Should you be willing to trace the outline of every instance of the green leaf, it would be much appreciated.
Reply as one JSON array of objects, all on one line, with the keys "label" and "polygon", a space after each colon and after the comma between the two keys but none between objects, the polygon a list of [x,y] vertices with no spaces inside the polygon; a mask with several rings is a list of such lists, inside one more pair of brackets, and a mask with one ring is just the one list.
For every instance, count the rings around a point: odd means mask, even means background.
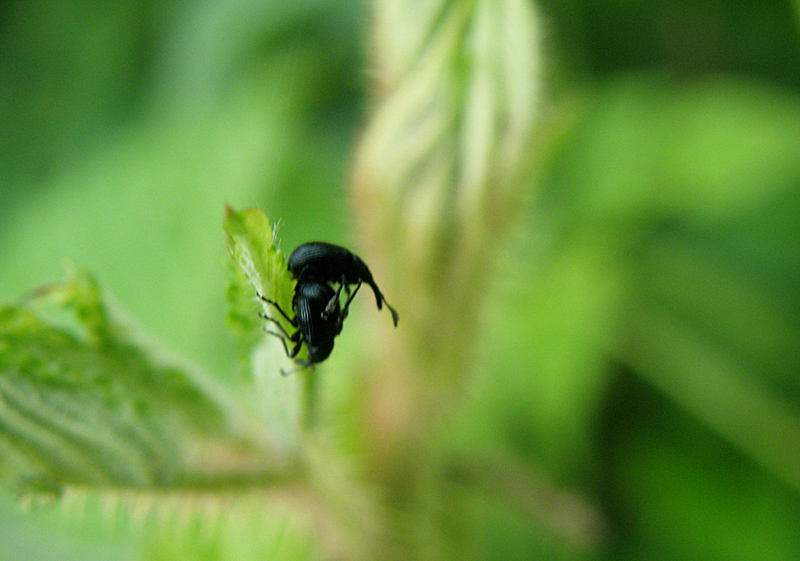
[{"label": "green leaf", "polygon": [[[283,255],[277,244],[277,225],[272,227],[263,212],[257,209],[249,209],[239,213],[228,206],[224,226],[227,235],[228,247],[232,258],[244,274],[247,281],[258,294],[278,302],[284,310],[291,310],[292,281],[287,269]],[[231,281],[230,301],[238,316],[243,308],[244,295],[248,292],[242,278],[237,274]]]},{"label": "green leaf", "polygon": [[[276,337],[266,334],[263,322],[259,324],[255,304],[258,293],[278,303],[286,313],[291,313],[291,299],[294,283],[286,267],[285,261],[277,242],[277,224],[273,227],[264,213],[257,208],[238,212],[228,206],[224,223],[230,255],[233,263],[228,292],[231,321],[243,335],[243,339],[250,353],[249,357],[256,385],[259,409],[273,443],[286,451],[294,452],[299,441],[300,390],[298,377],[288,379],[280,374],[282,367],[287,361],[283,346]],[[287,332],[296,330],[270,305],[261,300],[264,314],[280,322]],[[310,373],[306,386],[306,406],[311,409],[312,377]],[[277,326],[266,325],[266,329],[278,333]],[[297,358],[304,359],[305,349]]]},{"label": "green leaf", "polygon": [[226,232],[230,257],[228,294],[229,306],[229,323],[239,334],[248,353],[253,351],[259,341],[263,340],[263,321],[259,319],[257,304],[260,300],[263,314],[280,321],[286,331],[295,329],[270,305],[258,298],[258,294],[278,303],[286,313],[290,313],[293,290],[293,281],[286,267],[285,260],[277,242],[278,225],[272,226],[264,213],[258,209],[249,209],[239,213],[228,206],[223,226]]},{"label": "green leaf", "polygon": [[198,373],[147,344],[130,329],[114,318],[93,279],[83,272],[74,272],[63,282],[44,287],[23,302],[0,307],[0,475],[30,482],[27,487],[52,489],[64,483],[143,487],[181,485],[198,477],[207,468],[194,464],[193,456],[204,441],[217,440],[231,427],[223,406],[224,396]]}]

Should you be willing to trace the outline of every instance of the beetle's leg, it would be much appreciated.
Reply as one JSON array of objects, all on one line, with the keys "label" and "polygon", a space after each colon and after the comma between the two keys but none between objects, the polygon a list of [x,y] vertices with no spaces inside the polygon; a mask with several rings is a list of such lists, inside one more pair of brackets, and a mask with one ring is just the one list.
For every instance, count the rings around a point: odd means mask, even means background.
[{"label": "beetle's leg", "polygon": [[277,336],[282,338],[286,338],[295,343],[302,332],[298,331],[291,335],[286,331],[282,324],[275,319],[261,312],[260,317],[275,324],[281,333],[277,334],[267,330],[267,332],[271,333]]},{"label": "beetle's leg", "polygon": [[[299,330],[290,335],[280,322],[264,313],[260,313],[260,317],[275,324],[281,333],[279,333],[265,329],[266,332],[280,339],[284,347],[287,357],[294,358],[298,354],[303,343],[302,332]],[[258,296],[266,302],[273,304],[290,323],[296,327],[296,317],[294,320],[286,315],[277,303],[264,297],[257,292]],[[295,343],[294,347],[290,350],[287,344],[287,339]]]},{"label": "beetle's leg", "polygon": [[272,335],[280,339],[284,347],[287,357],[291,358],[291,352],[293,352],[294,351],[290,351],[286,342],[287,338],[278,333],[274,332],[275,331],[266,330],[267,333]]},{"label": "beetle's leg", "polygon": [[346,303],[344,307],[340,309],[340,318],[339,320],[340,326],[344,320],[347,316],[348,312],[347,306],[352,298],[352,293],[348,284],[345,288],[345,292],[347,296]]},{"label": "beetle's leg", "polygon": [[[283,345],[288,358],[292,358],[296,357],[305,341],[302,337],[302,332],[298,331],[291,335],[286,332],[282,325],[273,318],[266,316],[261,316],[277,325],[281,333],[273,332],[275,331],[266,330],[266,332],[280,339]],[[290,350],[287,343],[287,339],[295,343],[294,347]]]},{"label": "beetle's leg", "polygon": [[305,340],[301,337],[296,343],[294,347],[292,349],[290,353],[287,353],[289,358],[290,358],[294,359],[298,354]]},{"label": "beetle's leg", "polygon": [[287,338],[280,335],[280,334],[270,331],[266,332],[279,338],[284,346],[285,352],[288,358],[294,359],[299,352],[304,342],[302,339],[296,342],[295,346],[290,350],[286,342]]},{"label": "beetle's leg", "polygon": [[287,376],[295,372],[301,371],[306,369],[310,367],[313,369],[313,363],[306,361],[296,360],[295,363],[299,366],[296,368],[294,368],[288,371],[281,369],[280,371],[283,376]]},{"label": "beetle's leg", "polygon": [[323,318],[328,319],[333,312],[335,308],[339,302],[341,292],[342,292],[343,287],[347,292],[349,296],[349,286],[345,284],[346,278],[343,276],[340,282],[340,285],[337,290],[334,296],[329,300],[323,313]]},{"label": "beetle's leg", "polygon": [[[278,303],[263,296],[260,292],[256,291],[257,296],[263,301],[267,303],[272,304],[290,323],[294,327],[298,327],[296,318],[290,318],[281,308]],[[272,319],[264,314],[260,314],[266,319]]]},{"label": "beetle's leg", "polygon": [[348,297],[341,311],[341,318],[344,319],[347,315],[349,306],[359,289],[363,282],[359,281],[356,285],[355,289],[354,289],[351,294],[348,287]]}]

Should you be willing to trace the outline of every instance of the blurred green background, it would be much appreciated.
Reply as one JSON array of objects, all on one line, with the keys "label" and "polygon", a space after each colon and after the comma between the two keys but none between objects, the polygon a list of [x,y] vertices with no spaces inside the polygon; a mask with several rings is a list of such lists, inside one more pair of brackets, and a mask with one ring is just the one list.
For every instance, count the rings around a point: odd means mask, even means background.
[{"label": "blurred green background", "polygon": [[[449,448],[500,450],[566,492],[542,496],[512,513],[501,498],[470,498],[468,526],[479,553],[494,559],[694,559],[791,560],[800,558],[800,6],[797,2],[585,0],[541,3],[545,41],[543,144],[548,150],[536,172],[535,195],[506,239],[489,296],[484,365],[473,399],[454,420]],[[104,3],[16,0],[0,5],[0,300],[7,301],[63,275],[65,260],[87,268],[139,325],[224,381],[236,370],[236,348],[225,327],[224,205],[261,207],[274,220],[281,218],[283,251],[313,238],[357,246],[347,188],[354,146],[369,114],[369,3],[314,0],[121,1]],[[142,554],[111,530],[92,534],[48,512],[22,518],[7,500],[0,509],[0,557],[11,559],[173,558],[156,540]],[[226,558],[219,544],[197,558]],[[345,332],[341,352],[360,344]]]}]

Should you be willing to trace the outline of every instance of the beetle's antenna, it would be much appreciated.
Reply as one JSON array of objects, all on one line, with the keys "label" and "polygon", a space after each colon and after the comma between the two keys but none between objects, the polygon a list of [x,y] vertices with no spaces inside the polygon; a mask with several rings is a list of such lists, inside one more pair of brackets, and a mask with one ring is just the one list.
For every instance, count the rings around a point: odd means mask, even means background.
[{"label": "beetle's antenna", "polygon": [[394,327],[397,327],[399,317],[396,311],[385,299],[381,293],[381,297],[386,306],[389,310],[392,316]]}]

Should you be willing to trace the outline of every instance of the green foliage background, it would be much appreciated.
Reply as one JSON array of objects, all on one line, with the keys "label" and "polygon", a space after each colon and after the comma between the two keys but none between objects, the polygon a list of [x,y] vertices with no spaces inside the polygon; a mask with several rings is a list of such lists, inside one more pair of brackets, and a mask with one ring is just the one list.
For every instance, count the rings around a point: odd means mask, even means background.
[{"label": "green foliage background", "polygon": [[[621,559],[798,559],[800,549],[800,3],[739,1],[661,2],[582,1],[527,3],[457,2],[212,1],[87,3],[6,1],[0,9],[0,385],[0,559]],[[363,256],[401,319],[396,331],[365,295],[358,297],[331,359],[312,372],[283,377],[280,344],[262,334],[251,286],[227,253],[252,249],[267,271],[281,264],[269,224],[247,207],[259,207],[281,224],[276,238],[284,252],[311,238],[343,243]],[[292,286],[274,279],[277,298],[287,302]]]}]

